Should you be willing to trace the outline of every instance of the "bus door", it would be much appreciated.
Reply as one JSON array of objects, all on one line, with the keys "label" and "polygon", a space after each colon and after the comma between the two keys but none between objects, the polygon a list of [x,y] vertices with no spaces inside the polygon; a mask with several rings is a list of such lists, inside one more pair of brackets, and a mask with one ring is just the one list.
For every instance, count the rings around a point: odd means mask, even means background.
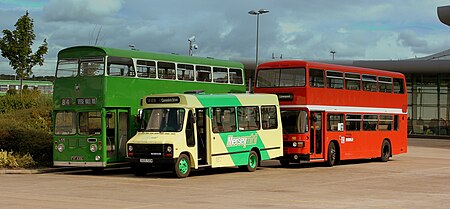
[{"label": "bus door", "polygon": [[196,123],[197,143],[197,149],[199,165],[202,165],[207,164],[207,143],[206,136],[207,138],[206,129],[206,113],[207,109],[203,108],[198,108],[194,111],[196,111]]},{"label": "bus door", "polygon": [[310,121],[310,127],[311,125],[310,134],[310,158],[313,159],[323,158],[323,140],[324,136],[323,131],[323,112],[311,112]]},{"label": "bus door", "polygon": [[106,115],[106,150],[107,154],[108,162],[117,162],[125,159],[126,153],[126,143],[128,140],[128,131],[129,113],[127,110],[117,109],[112,110],[107,110]]}]

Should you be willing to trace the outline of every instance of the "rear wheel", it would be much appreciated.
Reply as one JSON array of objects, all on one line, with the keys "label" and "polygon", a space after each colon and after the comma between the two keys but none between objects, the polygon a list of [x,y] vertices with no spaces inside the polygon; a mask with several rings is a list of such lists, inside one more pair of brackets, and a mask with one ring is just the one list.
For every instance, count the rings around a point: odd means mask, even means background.
[{"label": "rear wheel", "polygon": [[184,178],[188,176],[190,172],[190,161],[189,157],[185,154],[181,154],[177,160],[174,167],[174,171],[178,178]]},{"label": "rear wheel", "polygon": [[250,153],[248,157],[248,163],[246,167],[247,167],[247,171],[252,172],[254,172],[256,169],[259,163],[259,159],[257,153],[254,151],[250,151]]},{"label": "rear wheel", "polygon": [[330,143],[328,147],[328,152],[327,159],[328,157],[327,163],[326,161],[327,166],[331,167],[335,165],[338,160],[337,152],[336,148],[335,143],[331,142]]},{"label": "rear wheel", "polygon": [[380,160],[383,162],[387,162],[389,159],[391,155],[391,147],[389,141],[385,140],[384,140],[382,144],[381,152],[381,156]]}]

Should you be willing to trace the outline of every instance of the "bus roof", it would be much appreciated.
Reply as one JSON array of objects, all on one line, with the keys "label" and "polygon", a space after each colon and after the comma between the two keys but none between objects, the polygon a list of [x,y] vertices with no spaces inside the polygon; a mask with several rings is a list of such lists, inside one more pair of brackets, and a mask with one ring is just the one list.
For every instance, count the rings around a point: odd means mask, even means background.
[{"label": "bus roof", "polygon": [[222,60],[211,58],[196,57],[190,56],[171,54],[164,53],[146,52],[134,50],[129,50],[103,47],[99,46],[74,46],[68,48],[62,49],[58,54],[58,59],[79,58],[84,57],[107,56],[112,56],[134,58],[153,60],[171,61],[181,63],[189,63],[209,65],[215,66],[219,66],[230,67],[243,69],[244,68],[243,64],[238,62],[232,61]]},{"label": "bus roof", "polygon": [[[147,107],[150,105],[153,107],[170,107],[174,106],[179,107],[225,107],[230,106],[253,105],[278,105],[278,97],[274,94],[153,94],[155,95],[150,95],[143,98],[143,107]],[[151,98],[158,98],[158,100],[151,100]]]},{"label": "bus roof", "polygon": [[[43,81],[27,80],[23,80],[23,85],[53,85],[53,83],[49,81]],[[0,85],[20,85],[20,80],[0,80]]]},{"label": "bus roof", "polygon": [[339,65],[323,63],[306,61],[302,60],[282,60],[280,61],[276,61],[263,63],[258,66],[258,69],[277,68],[288,68],[293,67],[304,66],[310,68],[315,68],[327,70],[333,70],[349,72],[357,72],[363,74],[373,74],[383,76],[400,77],[404,77],[403,73],[388,71],[359,67]]}]

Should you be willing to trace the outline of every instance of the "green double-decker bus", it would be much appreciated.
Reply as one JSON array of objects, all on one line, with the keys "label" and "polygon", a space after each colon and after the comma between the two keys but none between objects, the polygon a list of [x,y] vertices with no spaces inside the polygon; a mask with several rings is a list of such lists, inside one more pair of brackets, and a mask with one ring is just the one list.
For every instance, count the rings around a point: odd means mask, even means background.
[{"label": "green double-decker bus", "polygon": [[207,93],[242,93],[246,91],[244,80],[243,65],[237,62],[180,55],[156,53],[91,46],[76,46],[61,50],[58,54],[58,61],[53,95],[54,103],[53,118],[54,158],[54,166],[67,166],[100,168],[125,164],[126,143],[136,132],[138,128],[136,117],[142,98],[146,95],[160,93],[180,93],[201,90]]}]

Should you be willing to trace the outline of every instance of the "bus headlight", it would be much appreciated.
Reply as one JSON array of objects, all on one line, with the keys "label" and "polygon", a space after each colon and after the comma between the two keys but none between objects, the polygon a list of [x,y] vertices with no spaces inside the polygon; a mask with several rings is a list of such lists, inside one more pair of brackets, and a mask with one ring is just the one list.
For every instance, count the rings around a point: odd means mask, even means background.
[{"label": "bus headlight", "polygon": [[293,142],[292,146],[293,144],[293,147],[297,147],[298,143],[297,142]]},{"label": "bus headlight", "polygon": [[131,152],[133,151],[133,146],[131,145],[128,146],[128,151]]},{"label": "bus headlight", "polygon": [[102,158],[98,155],[96,157],[95,155],[95,160],[98,161]]},{"label": "bus headlight", "polygon": [[90,147],[90,151],[92,152],[96,152],[97,150],[97,145],[95,144],[91,144]]},{"label": "bus headlight", "polygon": [[172,147],[170,146],[168,146],[166,150],[168,152],[166,153],[171,153],[172,151]]},{"label": "bus headlight", "polygon": [[65,148],[63,144],[59,144],[57,147],[57,149],[59,152],[63,152]]}]

